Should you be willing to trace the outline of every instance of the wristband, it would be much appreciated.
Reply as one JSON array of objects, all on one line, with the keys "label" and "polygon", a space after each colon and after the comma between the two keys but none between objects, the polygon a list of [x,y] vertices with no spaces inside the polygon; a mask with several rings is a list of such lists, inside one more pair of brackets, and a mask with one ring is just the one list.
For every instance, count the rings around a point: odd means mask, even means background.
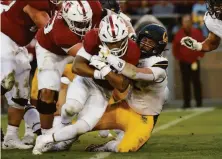
[{"label": "wristband", "polygon": [[108,66],[104,66],[106,67],[103,67],[100,71],[102,77],[104,77],[113,70]]},{"label": "wristband", "polygon": [[201,51],[202,49],[202,43],[198,42],[196,44],[196,49],[197,51]]}]

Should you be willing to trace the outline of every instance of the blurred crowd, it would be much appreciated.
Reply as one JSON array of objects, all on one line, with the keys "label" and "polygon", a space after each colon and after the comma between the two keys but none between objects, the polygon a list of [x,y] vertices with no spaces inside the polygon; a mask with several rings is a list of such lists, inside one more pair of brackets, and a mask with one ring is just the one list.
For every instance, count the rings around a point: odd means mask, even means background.
[{"label": "blurred crowd", "polygon": [[121,7],[122,11],[132,17],[134,23],[141,17],[148,14],[151,14],[158,18],[163,24],[167,27],[169,36],[170,36],[169,40],[172,41],[174,36],[178,31],[181,26],[181,19],[182,15],[187,14],[193,15],[192,16],[193,26],[201,31],[204,37],[208,36],[208,31],[203,21],[204,16],[207,10],[207,5],[206,7],[205,1],[181,0],[171,0],[167,1],[157,0],[153,1],[147,0],[136,1],[132,1],[128,0],[130,1],[121,1]]}]

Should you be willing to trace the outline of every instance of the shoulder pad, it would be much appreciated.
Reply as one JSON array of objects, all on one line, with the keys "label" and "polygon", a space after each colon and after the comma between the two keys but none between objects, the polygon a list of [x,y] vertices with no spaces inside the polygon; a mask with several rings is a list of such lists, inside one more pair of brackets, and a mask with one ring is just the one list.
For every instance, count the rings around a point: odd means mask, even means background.
[{"label": "shoulder pad", "polygon": [[215,18],[215,19],[211,17],[209,13],[206,13],[204,17],[204,20],[205,24],[209,31],[213,32],[214,34],[221,38],[222,38],[222,31],[221,33],[222,27],[222,21]]}]

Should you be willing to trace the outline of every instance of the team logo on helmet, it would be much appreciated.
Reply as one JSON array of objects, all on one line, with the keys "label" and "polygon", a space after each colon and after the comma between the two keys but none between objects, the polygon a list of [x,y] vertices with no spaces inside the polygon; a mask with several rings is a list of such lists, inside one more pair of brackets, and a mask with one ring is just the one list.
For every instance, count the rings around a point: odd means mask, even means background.
[{"label": "team logo on helmet", "polygon": [[167,43],[168,41],[168,37],[166,31],[163,35],[163,42]]}]

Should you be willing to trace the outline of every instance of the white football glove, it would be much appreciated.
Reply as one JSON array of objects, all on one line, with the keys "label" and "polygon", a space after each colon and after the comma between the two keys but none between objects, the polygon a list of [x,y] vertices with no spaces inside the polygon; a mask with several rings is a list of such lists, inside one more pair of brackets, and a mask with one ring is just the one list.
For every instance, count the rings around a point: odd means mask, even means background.
[{"label": "white football glove", "polygon": [[196,42],[198,41],[192,38],[187,36],[187,37],[182,38],[180,42],[181,42],[181,45],[183,45],[192,50],[201,51],[202,49],[202,43],[198,42]]},{"label": "white football glove", "polygon": [[102,58],[99,56],[95,55],[93,56],[92,56],[90,61],[90,65],[96,67],[94,68],[99,69],[94,71],[94,78],[97,79],[106,79],[104,78],[110,71],[111,73],[111,69],[110,66],[106,64]]},{"label": "white football glove", "polygon": [[109,49],[100,45],[101,46],[99,46],[101,50],[100,49],[99,56],[102,60],[102,61],[107,62],[112,66],[119,72],[121,72],[123,69],[125,65],[125,61],[116,56],[112,54],[111,54]]},{"label": "white football glove", "polygon": [[100,57],[105,61],[107,57],[111,54],[109,49],[108,48],[101,45],[99,46],[100,50],[99,53],[99,57]]},{"label": "white football glove", "polygon": [[126,62],[122,59],[114,55],[110,54],[106,59],[108,63],[112,66],[119,72],[121,72],[125,66]]}]

